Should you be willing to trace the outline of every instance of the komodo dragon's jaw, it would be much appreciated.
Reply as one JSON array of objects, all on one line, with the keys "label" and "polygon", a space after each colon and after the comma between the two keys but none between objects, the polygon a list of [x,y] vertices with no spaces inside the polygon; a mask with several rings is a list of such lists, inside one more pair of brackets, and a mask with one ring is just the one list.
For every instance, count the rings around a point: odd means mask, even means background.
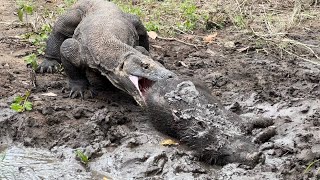
[{"label": "komodo dragon's jaw", "polygon": [[[125,91],[129,94],[134,97],[134,98],[140,106],[145,107],[146,105],[145,98],[147,90],[157,81],[164,79],[170,78],[176,76],[176,74],[170,71],[163,66],[159,63],[153,60],[148,56],[143,55],[140,53],[131,53],[124,57],[126,57],[122,64],[119,66],[115,72],[116,78],[109,77],[115,86]],[[118,79],[116,82],[113,80]]]}]

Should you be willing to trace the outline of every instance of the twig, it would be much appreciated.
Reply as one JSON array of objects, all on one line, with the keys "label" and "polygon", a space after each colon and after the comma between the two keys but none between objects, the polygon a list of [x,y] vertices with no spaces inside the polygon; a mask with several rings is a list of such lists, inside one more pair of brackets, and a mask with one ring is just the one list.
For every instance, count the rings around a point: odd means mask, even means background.
[{"label": "twig", "polygon": [[[314,61],[300,56],[287,50],[286,49],[279,46],[277,42],[273,39],[269,38],[271,39],[265,38],[266,37],[260,35],[252,29],[251,29],[254,34],[255,35],[259,37],[264,40],[264,41],[273,43],[277,47],[281,50],[287,53],[288,54],[301,59],[307,62],[308,62],[312,63],[316,65],[320,65],[320,61]],[[277,41],[288,42],[295,45],[299,45],[304,47],[308,50],[318,59],[320,59],[319,58],[315,52],[310,48],[313,47],[319,47],[317,46],[304,44],[300,42],[293,40],[292,40],[288,38],[284,38]]]},{"label": "twig", "polygon": [[7,39],[16,39],[20,40],[23,39],[19,36],[7,36],[3,37],[0,37],[0,40]]},{"label": "twig", "polygon": [[176,41],[186,45],[191,46],[197,49],[199,48],[197,47],[203,47],[203,45],[196,45],[191,43],[185,42],[179,39],[175,38],[166,38],[158,36],[157,37],[158,39],[170,41]]},{"label": "twig", "polygon": [[36,76],[35,69],[34,71],[31,67],[30,70],[31,68],[30,73],[30,83],[31,89],[34,88],[38,87],[37,86]]},{"label": "twig", "polygon": [[301,59],[305,61],[313,64],[318,65],[320,66],[320,62],[314,61],[300,56],[296,54],[282,48],[278,46],[280,48],[285,52],[291,55]]},{"label": "twig", "polygon": [[179,29],[172,26],[171,28],[175,30],[176,31],[180,32],[182,34],[187,34],[187,33]]},{"label": "twig", "polygon": [[11,25],[13,23],[11,22],[0,22],[0,24]]},{"label": "twig", "polygon": [[287,38],[286,38],[281,41],[286,42],[287,42],[291,43],[295,45],[299,45],[304,47],[310,51],[317,59],[320,59],[311,47],[317,47],[315,48],[320,47],[315,45],[310,45],[302,43],[298,41]]}]

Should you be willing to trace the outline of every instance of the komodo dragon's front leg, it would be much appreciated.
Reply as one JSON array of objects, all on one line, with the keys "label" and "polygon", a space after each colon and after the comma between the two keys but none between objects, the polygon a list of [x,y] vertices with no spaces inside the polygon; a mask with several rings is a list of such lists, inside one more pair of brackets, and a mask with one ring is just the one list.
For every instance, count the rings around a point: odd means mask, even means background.
[{"label": "komodo dragon's front leg", "polygon": [[[63,65],[65,73],[67,74],[69,81],[69,85],[71,89],[69,96],[69,97],[73,98],[77,96],[78,96],[79,93],[82,98],[84,97],[84,93],[89,87],[89,82],[86,76],[86,68],[82,62],[82,60],[80,56],[81,52],[81,46],[79,42],[75,39],[71,38],[65,40],[62,44],[60,48],[61,56],[61,61]],[[92,97],[92,91],[90,91],[91,95]]]},{"label": "komodo dragon's front leg", "polygon": [[[138,34],[139,38],[139,46],[141,46],[145,48],[145,50],[149,51],[149,43],[147,31],[143,24],[142,23],[139,17],[135,15],[129,14],[126,13],[125,15],[128,20],[133,24]],[[141,51],[141,48],[137,47],[139,48],[136,47],[136,49],[142,52],[144,54],[143,50]]]},{"label": "komodo dragon's front leg", "polygon": [[68,38],[71,38],[74,33],[74,31],[82,19],[83,13],[80,9],[71,9],[58,19],[53,28],[53,30],[47,41],[47,47],[45,53],[45,59],[39,66],[37,70],[37,72],[43,73],[44,72],[48,72],[50,73],[57,70],[58,67],[61,62],[60,51],[60,47],[63,42]]}]

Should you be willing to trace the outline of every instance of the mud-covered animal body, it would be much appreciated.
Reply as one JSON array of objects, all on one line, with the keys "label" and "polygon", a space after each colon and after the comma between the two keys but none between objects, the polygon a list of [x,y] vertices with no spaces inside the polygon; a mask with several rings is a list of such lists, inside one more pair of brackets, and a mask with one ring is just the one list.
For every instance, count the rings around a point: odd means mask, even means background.
[{"label": "mud-covered animal body", "polygon": [[65,71],[69,79],[69,83],[71,88],[71,95],[80,93],[83,97],[83,92],[90,86],[85,72],[89,69],[97,71],[107,78],[117,87],[133,96],[138,103],[144,105],[143,94],[145,89],[154,81],[175,75],[166,69],[159,63],[152,60],[149,56],[145,55],[149,48],[149,43],[146,30],[137,16],[122,12],[114,3],[101,0],[80,0],[69,10],[58,19],[54,26],[53,31],[47,42],[47,48],[45,54],[46,58],[39,68],[39,72],[50,72],[54,70],[61,61]]},{"label": "mud-covered animal body", "polygon": [[[246,132],[251,131],[255,124],[246,123],[237,115],[225,109],[217,99],[209,93],[209,91],[202,85],[193,81],[182,79],[172,78],[155,83],[148,91],[146,99],[147,105],[147,109],[150,114],[152,123],[156,129],[179,140],[182,144],[186,144],[199,155],[202,160],[212,164],[222,165],[233,162],[243,163],[249,165],[254,165],[263,159],[256,146],[252,141],[252,137],[246,135]],[[267,126],[271,124],[270,120],[262,120],[270,122],[260,124]]]}]

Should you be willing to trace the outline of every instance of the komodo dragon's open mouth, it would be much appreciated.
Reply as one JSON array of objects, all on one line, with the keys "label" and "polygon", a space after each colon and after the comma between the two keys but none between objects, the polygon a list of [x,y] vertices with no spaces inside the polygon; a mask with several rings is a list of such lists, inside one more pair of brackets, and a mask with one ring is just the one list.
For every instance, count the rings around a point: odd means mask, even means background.
[{"label": "komodo dragon's open mouth", "polygon": [[148,89],[154,84],[154,81],[148,79],[143,77],[134,76],[130,75],[129,78],[137,89],[138,89],[139,92],[142,97],[145,97],[145,94]]}]

